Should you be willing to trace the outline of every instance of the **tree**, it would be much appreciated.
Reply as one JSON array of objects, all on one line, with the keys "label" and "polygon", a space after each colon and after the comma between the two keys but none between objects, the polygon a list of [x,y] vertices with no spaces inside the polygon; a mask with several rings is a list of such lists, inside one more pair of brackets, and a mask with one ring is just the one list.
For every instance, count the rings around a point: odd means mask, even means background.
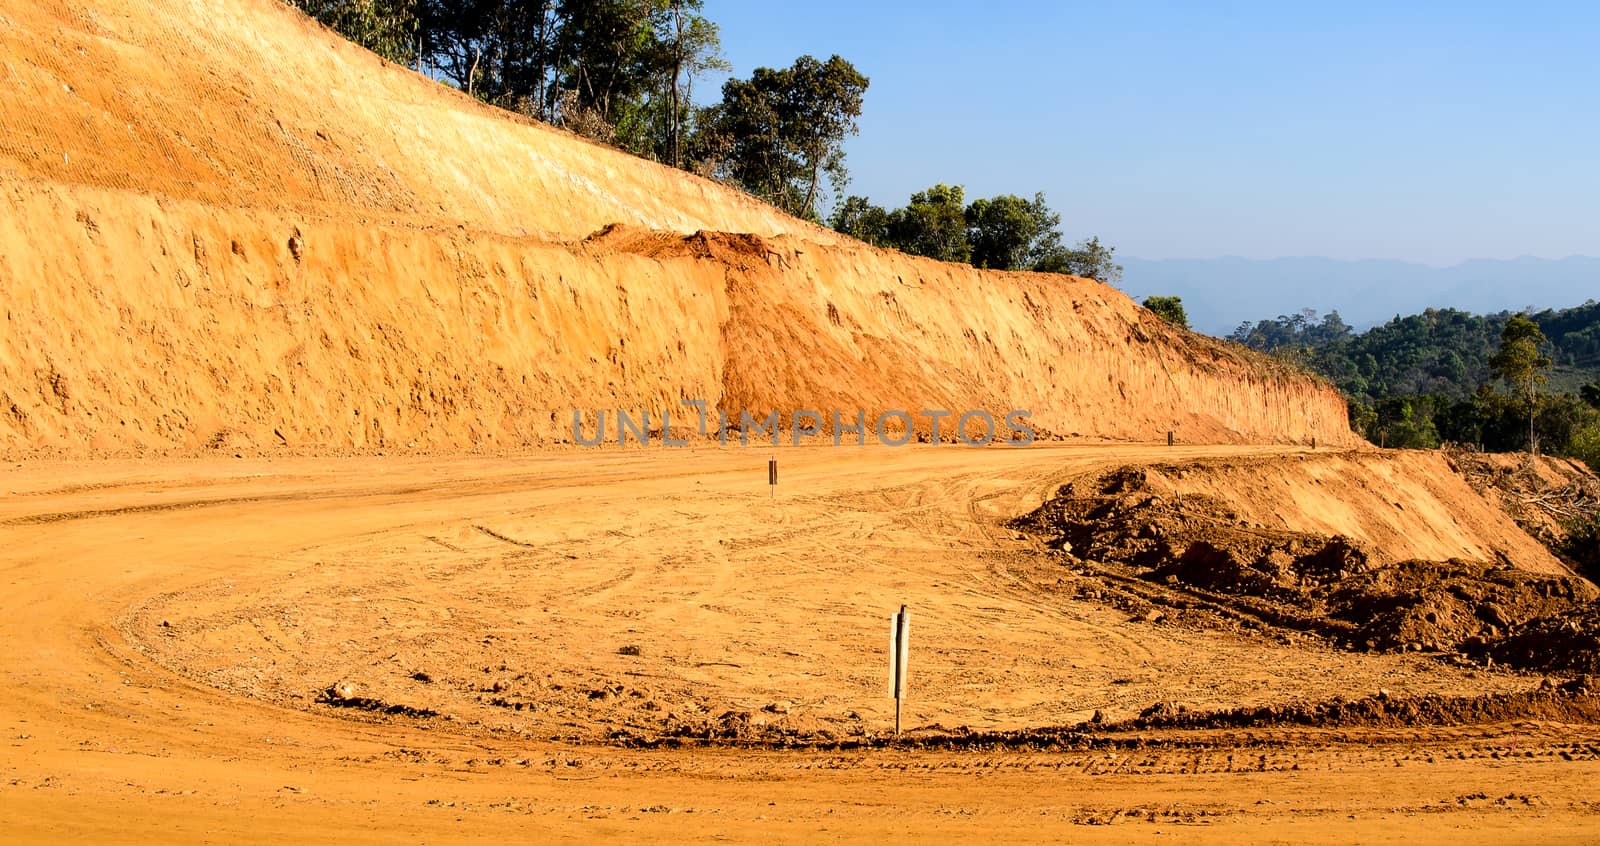
[{"label": "tree", "polygon": [[359,45],[393,62],[408,65],[416,56],[419,15],[419,0],[289,0],[290,4]]},{"label": "tree", "polygon": [[908,205],[889,214],[886,230],[886,245],[910,254],[946,261],[967,263],[973,254],[968,238],[962,186],[950,186],[941,183],[921,192],[913,194]]},{"label": "tree", "polygon": [[1439,439],[1434,420],[1432,397],[1406,397],[1385,400],[1376,406],[1376,419],[1372,424],[1372,432],[1381,445],[1391,448],[1414,449],[1431,449],[1439,447]]},{"label": "tree", "polygon": [[829,224],[832,229],[874,246],[885,246],[888,239],[889,214],[881,207],[871,203],[867,198],[852,195],[836,206],[829,218]]},{"label": "tree", "polygon": [[847,177],[842,144],[846,136],[855,134],[869,80],[838,55],[823,63],[807,54],[786,69],[757,68],[748,80],[733,79],[724,84],[723,98],[716,111],[716,128],[733,142],[724,166],[732,179],[752,193],[797,216],[814,218],[824,177],[840,190]]},{"label": "tree", "polygon": [[1152,296],[1145,299],[1143,303],[1144,307],[1171,323],[1185,329],[1189,329],[1189,322],[1181,298],[1177,296]]},{"label": "tree", "polygon": [[546,120],[553,120],[559,100],[557,40],[563,19],[556,0],[422,0],[421,7],[421,43],[430,68],[468,94],[501,107]]},{"label": "tree", "polygon": [[1059,227],[1060,216],[1050,210],[1042,193],[1036,193],[1032,201],[1013,195],[1003,195],[974,201],[965,211],[969,242],[972,248],[971,261],[974,267],[1005,270],[1036,269],[1061,251]]},{"label": "tree", "polygon": [[683,166],[683,141],[689,121],[696,112],[693,108],[693,80],[698,76],[712,70],[726,71],[732,68],[722,57],[719,27],[701,15],[704,0],[661,0],[666,6],[669,29],[662,40],[668,47],[663,79],[667,82],[668,95],[663,100],[668,114],[664,155],[661,159],[675,167]]},{"label": "tree", "polygon": [[1121,281],[1123,268],[1114,262],[1115,248],[1102,245],[1096,236],[1082,242],[1075,248],[1063,251],[1060,255],[1051,257],[1036,268],[1042,271],[1062,273],[1090,279],[1106,284],[1115,284]]},{"label": "tree", "polygon": [[1600,410],[1600,384],[1589,384],[1582,387],[1580,391],[1581,398],[1595,408]]},{"label": "tree", "polygon": [[561,20],[555,43],[561,93],[559,101],[563,122],[573,119],[585,125],[609,128],[608,139],[631,151],[640,152],[646,147],[650,121],[645,105],[667,53],[660,39],[665,8],[655,0],[560,0],[558,10]]},{"label": "tree", "polygon": [[1501,334],[1501,348],[1489,361],[1492,377],[1505,380],[1511,390],[1525,405],[1528,417],[1529,451],[1537,453],[1538,443],[1535,425],[1539,407],[1538,388],[1546,382],[1546,373],[1553,361],[1541,354],[1540,349],[1548,340],[1535,322],[1522,315],[1512,315]]}]

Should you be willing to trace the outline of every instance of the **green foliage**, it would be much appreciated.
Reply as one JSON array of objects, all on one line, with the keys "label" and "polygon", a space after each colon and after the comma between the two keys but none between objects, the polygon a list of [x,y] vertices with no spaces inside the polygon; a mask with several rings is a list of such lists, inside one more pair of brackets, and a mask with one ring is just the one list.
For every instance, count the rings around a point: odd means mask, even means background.
[{"label": "green foliage", "polygon": [[723,87],[723,100],[715,110],[715,130],[733,141],[722,166],[726,176],[752,193],[795,215],[814,218],[822,181],[826,176],[838,190],[847,178],[842,147],[845,136],[855,134],[869,80],[838,55],[824,63],[804,55],[788,69],[757,68],[749,80],[731,79]]},{"label": "green foliage", "polygon": [[1077,275],[1109,283],[1120,281],[1123,268],[1114,262],[1114,249],[1091,237],[1073,248],[1062,246],[1059,214],[1050,209],[1043,193],[1036,193],[1031,200],[1015,195],[1001,195],[964,205],[964,188],[941,183],[912,195],[907,206],[887,212],[863,197],[850,196],[837,206],[828,221],[834,229],[872,244],[945,261],[970,262],[974,267],[1002,270],[1026,270]]},{"label": "green foliage", "polygon": [[1152,296],[1145,299],[1143,303],[1144,307],[1155,313],[1167,321],[1185,329],[1189,328],[1188,318],[1180,297],[1174,296]]},{"label": "green foliage", "polygon": [[1567,537],[1562,547],[1562,553],[1576,565],[1581,573],[1592,580],[1600,579],[1600,515],[1590,515],[1569,522],[1566,526]]},{"label": "green foliage", "polygon": [[1600,422],[1595,422],[1580,428],[1572,435],[1565,451],[1570,457],[1583,461],[1597,473],[1600,473]]},{"label": "green foliage", "polygon": [[1090,279],[1114,286],[1122,280],[1123,267],[1114,261],[1115,248],[1100,244],[1097,236],[1082,241],[1075,247],[1051,256],[1036,268],[1041,271],[1061,273]]},{"label": "green foliage", "polygon": [[359,45],[393,62],[408,64],[416,57],[420,0],[287,0],[290,4]]},{"label": "green foliage", "polygon": [[1583,386],[1580,390],[1580,395],[1583,400],[1595,408],[1600,409],[1600,384],[1595,384],[1591,383]]},{"label": "green foliage", "polygon": [[1553,364],[1552,360],[1542,355],[1540,348],[1549,341],[1535,322],[1522,315],[1514,315],[1509,318],[1501,335],[1502,343],[1500,349],[1489,361],[1491,377],[1505,380],[1515,393],[1531,405],[1535,402],[1538,388],[1547,381],[1546,372]]},{"label": "green foliage", "polygon": [[1537,453],[1539,445],[1536,423],[1540,408],[1539,389],[1547,380],[1546,372],[1552,365],[1552,360],[1542,355],[1541,348],[1548,340],[1535,322],[1521,315],[1512,315],[1502,332],[1501,348],[1489,361],[1491,376],[1505,381],[1524,406],[1529,423],[1529,450]]},{"label": "green foliage", "polygon": [[1392,448],[1434,449],[1440,445],[1440,438],[1434,418],[1436,401],[1430,397],[1384,399],[1374,407],[1375,419],[1368,431],[1375,436],[1374,442]]},{"label": "green foliage", "polygon": [[698,112],[692,105],[692,81],[703,73],[728,67],[720,56],[720,31],[702,14],[703,0],[288,0],[353,41],[397,62],[414,63],[419,71],[451,83],[468,94],[507,109],[563,125],[578,132],[664,162],[680,164]]},{"label": "green foliage", "polygon": [[[1394,446],[1427,447],[1441,443],[1463,443],[1494,451],[1520,450],[1539,442],[1548,453],[1581,459],[1600,469],[1600,408],[1589,398],[1600,389],[1545,393],[1537,391],[1550,360],[1581,363],[1591,331],[1600,326],[1600,310],[1592,302],[1578,308],[1524,315],[1477,316],[1454,310],[1428,310],[1355,335],[1336,312],[1320,319],[1314,310],[1239,327],[1230,338],[1322,374],[1336,384],[1348,397],[1351,428],[1373,442]],[[1579,346],[1568,350],[1560,339],[1544,347],[1553,351],[1548,357],[1541,351],[1541,337],[1548,327],[1561,327],[1563,338],[1575,339]],[[1510,391],[1496,391],[1490,381],[1510,378]]]},{"label": "green foliage", "polygon": [[964,202],[964,189],[960,186],[949,186],[942,183],[912,195],[908,206],[889,213],[885,245],[907,253],[951,262],[968,262],[971,257],[971,245],[968,238]]},{"label": "green foliage", "polygon": [[1042,193],[1036,193],[1031,201],[1012,194],[974,201],[965,211],[968,240],[972,246],[971,261],[974,267],[1004,270],[1036,269],[1062,250],[1059,230],[1060,216],[1050,210]]},{"label": "green foliage", "polygon": [[1347,413],[1351,430],[1373,441],[1369,432],[1373,431],[1378,418],[1376,410],[1371,406],[1355,400],[1350,400],[1347,405]]},{"label": "green foliage", "polygon": [[829,227],[873,246],[885,246],[888,239],[889,214],[881,207],[871,203],[867,198],[852,195],[837,205],[828,219]]},{"label": "green foliage", "polygon": [[1320,347],[1330,345],[1350,337],[1352,330],[1342,319],[1337,310],[1328,314],[1319,323],[1317,311],[1306,309],[1294,315],[1285,315],[1273,320],[1263,320],[1253,325],[1247,322],[1242,324],[1229,336],[1229,340],[1266,352],[1293,347]]},{"label": "green foliage", "polygon": [[[1470,398],[1478,386],[1491,380],[1490,359],[1497,353],[1511,313],[1479,316],[1452,309],[1430,309],[1420,314],[1398,318],[1356,336],[1335,312],[1320,320],[1314,310],[1240,326],[1228,339],[1303,365],[1327,377],[1349,396],[1370,404],[1386,396],[1441,394],[1456,399]],[[1585,382],[1600,380],[1600,354],[1590,352],[1589,342],[1600,335],[1600,307],[1592,303],[1572,309],[1544,311],[1528,316],[1553,339],[1547,351],[1556,364],[1549,374],[1552,388],[1577,391]]]}]

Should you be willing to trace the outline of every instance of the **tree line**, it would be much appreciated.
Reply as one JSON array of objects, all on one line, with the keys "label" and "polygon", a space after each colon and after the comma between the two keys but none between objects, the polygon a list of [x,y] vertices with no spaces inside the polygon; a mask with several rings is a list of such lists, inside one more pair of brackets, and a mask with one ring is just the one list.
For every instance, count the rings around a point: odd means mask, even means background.
[{"label": "tree line", "polygon": [[708,73],[731,70],[722,55],[720,28],[704,15],[703,0],[285,0],[356,43],[493,105],[559,126],[637,155],[737,186],[790,214],[825,224],[875,245],[982,268],[1068,273],[1113,283],[1121,278],[1112,250],[1093,237],[1071,248],[1062,245],[1058,217],[1038,194],[1031,201],[1011,194],[965,204],[962,187],[939,185],[914,195],[906,207],[889,212],[856,195],[835,203],[827,221],[820,212],[826,201],[844,195],[849,178],[843,145],[857,131],[869,80],[844,58],[801,56],[788,68],[758,68],[747,78],[727,79],[715,104],[696,106],[694,84]]},{"label": "tree line", "polygon": [[1445,443],[1467,444],[1493,452],[1533,449],[1582,459],[1600,471],[1600,302],[1591,301],[1576,308],[1481,315],[1450,309],[1431,309],[1357,333],[1334,312],[1320,318],[1314,310],[1240,326],[1229,339],[1272,354],[1325,376],[1348,397],[1352,428],[1375,443],[1392,447],[1433,448]]},{"label": "tree line", "polygon": [[856,130],[869,80],[840,56],[824,60],[802,55],[787,69],[758,68],[749,78],[727,80],[718,103],[696,106],[694,84],[708,73],[730,69],[722,56],[719,27],[703,15],[703,0],[286,0],[359,45],[493,105],[568,129],[634,154],[737,185],[792,214],[816,220],[826,186],[839,186],[846,177],[843,141]]},{"label": "tree line", "polygon": [[1060,215],[1050,209],[1042,192],[1029,199],[1015,195],[1002,195],[966,203],[963,186],[940,184],[912,194],[906,206],[889,211],[860,196],[848,196],[834,208],[828,222],[832,228],[869,244],[945,261],[968,263],[981,269],[1018,270],[1076,275],[1111,284],[1121,281],[1122,267],[1114,261],[1115,250],[1092,237],[1070,248],[1061,242]]}]

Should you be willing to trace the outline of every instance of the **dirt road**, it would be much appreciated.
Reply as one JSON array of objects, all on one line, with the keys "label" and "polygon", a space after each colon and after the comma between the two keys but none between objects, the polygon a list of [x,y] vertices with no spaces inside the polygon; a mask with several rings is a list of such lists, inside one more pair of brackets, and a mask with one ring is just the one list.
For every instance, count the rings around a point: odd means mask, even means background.
[{"label": "dirt road", "polygon": [[[1477,693],[1528,688],[1532,680],[1411,657],[1354,655],[1240,632],[1159,626],[1057,586],[1070,578],[998,522],[1026,510],[1067,477],[1110,463],[1183,456],[1268,454],[1273,449],[1116,446],[779,450],[782,486],[769,498],[763,450],[554,452],[510,458],[207,459],[8,466],[0,474],[0,820],[11,842],[112,841],[220,842],[337,836],[340,842],[434,841],[490,837],[559,842],[595,839],[880,840],[893,835],[1014,841],[1196,840],[1550,842],[1591,840],[1600,730],[1544,723],[1392,731],[1309,729],[1146,733],[1086,752],[688,748],[633,750],[605,742],[729,719],[786,731],[868,739],[888,728],[882,661],[888,614],[904,602],[913,610],[910,724],[1003,729],[1130,715],[1159,700],[1206,707],[1395,692]],[[368,707],[333,708],[322,691],[342,682]]]}]

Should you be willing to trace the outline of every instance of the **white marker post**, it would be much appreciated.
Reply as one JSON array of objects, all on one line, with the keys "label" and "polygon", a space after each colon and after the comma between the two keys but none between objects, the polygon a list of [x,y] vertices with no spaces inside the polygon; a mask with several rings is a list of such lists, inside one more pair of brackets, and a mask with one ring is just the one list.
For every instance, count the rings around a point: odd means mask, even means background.
[{"label": "white marker post", "polygon": [[900,611],[891,617],[890,659],[890,691],[895,700],[895,732],[898,737],[901,732],[901,719],[902,705],[906,694],[909,650],[909,616],[906,606],[902,605]]}]

